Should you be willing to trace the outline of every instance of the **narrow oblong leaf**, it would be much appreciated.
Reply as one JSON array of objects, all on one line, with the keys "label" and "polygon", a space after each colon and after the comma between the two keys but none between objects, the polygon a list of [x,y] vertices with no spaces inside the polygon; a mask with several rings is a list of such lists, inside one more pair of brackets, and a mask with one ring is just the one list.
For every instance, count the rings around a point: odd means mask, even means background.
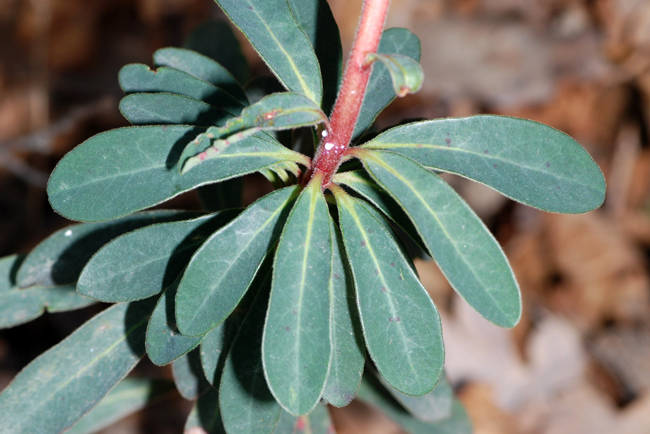
[{"label": "narrow oblong leaf", "polygon": [[219,401],[218,390],[208,387],[198,398],[189,415],[184,428],[184,434],[226,434],[222,421],[219,406]]},{"label": "narrow oblong leaf", "polygon": [[36,285],[49,286],[73,284],[77,281],[84,266],[97,251],[108,242],[123,234],[152,224],[186,218],[193,214],[185,212],[162,210],[137,214],[117,220],[108,222],[71,225],[56,232],[37,245],[29,254],[21,264],[17,276],[17,285],[22,288]]},{"label": "narrow oblong leaf", "polygon": [[303,94],[320,106],[322,96],[322,84],[319,64],[315,53],[308,38],[295,20],[286,0],[215,0],[232,22],[240,29],[271,70],[288,90]]},{"label": "narrow oblong leaf", "polygon": [[298,187],[288,187],[269,194],[252,204],[238,217],[211,236],[194,255],[187,268],[180,283],[176,300],[176,316],[179,329],[185,335],[196,336],[204,334],[224,321],[239,303],[249,287],[264,258],[277,240],[281,232],[283,223],[298,192]]},{"label": "narrow oblong leaf", "polygon": [[[221,152],[232,144],[260,131],[271,130],[275,131],[313,125],[327,121],[327,116],[309,99],[297,93],[284,92],[269,95],[243,110],[239,117],[230,119],[223,127],[217,127],[209,128],[206,133],[200,135],[185,148],[180,158],[183,174],[207,160],[218,158]],[[209,147],[202,146],[205,138],[215,141]]]},{"label": "narrow oblong leaf", "polygon": [[330,282],[330,291],[332,295],[332,317],[330,331],[333,351],[330,370],[322,397],[329,403],[337,407],[343,407],[349,404],[355,396],[360,383],[364,368],[365,360],[365,345],[357,311],[353,279],[348,268],[348,261],[345,256],[343,242],[339,230],[332,225],[333,240],[332,245],[332,272]]},{"label": "narrow oblong leaf", "polygon": [[[357,141],[372,124],[379,113],[395,99],[396,93],[393,88],[391,76],[387,68],[381,63],[376,63],[373,68],[353,135],[353,141]],[[421,51],[419,38],[407,29],[401,28],[391,28],[383,31],[377,53],[382,54],[397,54],[407,56],[419,62]]]},{"label": "narrow oblong leaf", "polygon": [[[84,267],[78,280],[77,289],[79,293],[101,301],[112,302],[131,301],[147,298],[159,293],[171,284],[186,266],[193,254],[210,235],[237,215],[237,211],[224,211],[220,213],[202,216],[188,220],[156,224],[125,234],[108,243],[97,252]],[[196,214],[186,213],[186,217],[192,217]]]},{"label": "narrow oblong leaf", "polygon": [[480,219],[454,190],[437,175],[427,170],[412,160],[395,153],[379,151],[364,151],[362,159],[369,173],[405,210],[418,230],[428,250],[452,286],[465,300],[488,320],[502,327],[514,327],[521,317],[521,298],[518,286],[506,257],[498,243]]},{"label": "narrow oblong leaf", "polygon": [[244,105],[248,105],[248,100],[242,88],[240,83],[226,68],[216,61],[199,53],[188,49],[174,48],[169,47],[157,50],[154,54],[154,63],[157,67],[164,66],[171,67],[189,74],[197,78],[212,84],[224,90],[234,97]]},{"label": "narrow oblong leaf", "polygon": [[461,403],[455,399],[452,405],[451,414],[446,418],[433,423],[421,421],[410,414],[384,389],[376,382],[365,377],[359,390],[358,399],[379,409],[409,434],[470,434],[473,432],[471,422]]},{"label": "narrow oblong leaf", "polygon": [[167,365],[192,350],[200,344],[204,336],[193,337],[185,336],[180,333],[177,328],[174,313],[174,302],[178,284],[178,280],[162,294],[152,314],[147,326],[145,346],[148,357],[155,364],[160,366]]},{"label": "narrow oblong leaf", "polygon": [[269,433],[273,432],[280,416],[281,407],[275,400],[267,385],[262,364],[262,336],[264,328],[264,318],[268,303],[270,282],[270,274],[268,274],[230,349],[224,368],[219,388],[220,405],[224,426],[228,432],[258,434]]},{"label": "narrow oblong leaf", "polygon": [[215,183],[261,170],[286,161],[297,161],[305,164],[305,157],[287,149],[269,137],[253,136],[241,141],[221,152],[219,158],[204,163],[190,173],[181,176],[176,166],[184,146],[204,130],[186,126],[149,126],[120,128],[96,135],[69,152],[58,164],[48,183],[48,194],[50,202],[56,211],[73,220],[97,221],[113,219],[163,202],[184,192],[203,185]]},{"label": "narrow oblong leaf", "polygon": [[154,403],[171,395],[175,390],[172,382],[165,380],[154,380],[142,378],[126,378],[119,383],[87,414],[69,430],[65,434],[92,434],[105,428],[125,417],[137,412]]},{"label": "narrow oblong leaf", "polygon": [[415,396],[424,395],[432,390],[441,375],[444,357],[441,326],[437,310],[393,236],[379,220],[380,216],[362,201],[352,198],[340,189],[335,189],[341,229],[347,255],[354,279],[360,316],[367,348],[381,375],[394,387],[403,393]]},{"label": "narrow oblong leaf", "polygon": [[342,74],[342,48],[339,30],[331,10],[326,0],[287,0],[296,21],[308,37],[318,59],[323,79],[323,100],[321,105],[324,112],[329,114],[335,102]]},{"label": "narrow oblong leaf", "polygon": [[137,93],[128,95],[121,100],[119,106],[120,111],[125,118],[134,125],[167,125],[171,124],[188,125],[193,125],[207,128],[216,125],[223,125],[232,115],[224,110],[201,101],[181,95],[166,93]]},{"label": "narrow oblong leaf", "polygon": [[182,95],[207,103],[222,110],[231,115],[236,116],[241,112],[244,105],[224,90],[212,84],[197,78],[185,72],[173,68],[163,67],[153,70],[146,65],[140,64],[130,64],[123,67],[119,73],[119,83],[126,94],[141,93],[154,93],[161,92]]},{"label": "narrow oblong leaf", "polygon": [[172,374],[176,387],[179,392],[186,400],[196,400],[200,393],[206,389],[211,387],[203,375],[200,359],[200,354],[196,349],[176,359],[172,364]]},{"label": "narrow oblong leaf", "polygon": [[390,75],[395,94],[399,97],[403,97],[408,94],[415,93],[420,90],[424,79],[424,74],[422,68],[418,62],[408,56],[397,54],[392,54],[370,53],[367,57],[368,62],[374,62],[379,61],[386,67]]},{"label": "narrow oblong leaf", "polygon": [[361,147],[368,149],[389,150],[411,158],[425,167],[458,174],[482,183],[521,203],[550,212],[567,213],[583,213],[596,208],[604,202],[606,185],[602,172],[586,151],[568,135],[538,122],[504,116],[482,115],[464,118],[453,118],[413,123],[392,128]]},{"label": "narrow oblong leaf", "polygon": [[307,414],[313,409],[321,397],[328,374],[331,351],[330,330],[330,297],[328,283],[330,279],[332,255],[329,211],[320,187],[320,180],[316,177],[303,191],[294,206],[288,218],[278,245],[274,260],[272,288],[263,339],[263,359],[266,378],[273,395],[283,408],[294,415]]},{"label": "narrow oblong leaf", "polygon": [[385,383],[386,388],[403,407],[416,418],[425,422],[435,422],[451,417],[454,400],[454,393],[450,384],[443,373],[435,388],[426,395],[415,397],[403,394],[393,388],[381,378],[378,379]]},{"label": "narrow oblong leaf", "polygon": [[296,417],[285,411],[282,411],[279,422],[273,434],[335,434],[335,429],[326,406],[320,402],[310,414]]},{"label": "narrow oblong leaf", "polygon": [[0,433],[61,432],[71,426],[100,401],[136,364],[144,353],[144,339],[146,322],[153,306],[151,300],[116,305],[102,312],[80,327],[66,339],[38,357],[19,373],[0,395]]}]

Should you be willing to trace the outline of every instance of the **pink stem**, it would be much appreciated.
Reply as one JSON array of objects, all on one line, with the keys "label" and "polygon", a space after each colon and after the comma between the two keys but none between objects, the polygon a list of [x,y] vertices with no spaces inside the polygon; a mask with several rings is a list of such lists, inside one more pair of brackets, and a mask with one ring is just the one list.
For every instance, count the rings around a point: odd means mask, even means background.
[{"label": "pink stem", "polygon": [[311,171],[306,175],[313,178],[316,173],[322,173],[322,187],[327,188],[349,146],[361,107],[371,73],[372,67],[366,63],[366,58],[369,53],[375,53],[378,48],[387,13],[390,0],[365,0],[362,11],[361,19],[351,54],[347,64],[342,85],[331,116],[329,128],[323,136],[314,158]]}]

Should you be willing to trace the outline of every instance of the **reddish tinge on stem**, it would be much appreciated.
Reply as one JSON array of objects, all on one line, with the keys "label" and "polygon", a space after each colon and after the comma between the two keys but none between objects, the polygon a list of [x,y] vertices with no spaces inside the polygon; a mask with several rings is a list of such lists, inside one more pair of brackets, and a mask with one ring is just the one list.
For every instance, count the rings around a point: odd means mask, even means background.
[{"label": "reddish tinge on stem", "polygon": [[349,146],[369,80],[372,66],[366,63],[367,54],[376,52],[378,48],[387,13],[390,0],[365,0],[357,33],[350,57],[347,63],[342,85],[337,98],[330,120],[329,129],[323,131],[321,141],[315,155],[308,179],[312,179],[319,171],[322,175],[322,188],[326,188],[329,184]]}]

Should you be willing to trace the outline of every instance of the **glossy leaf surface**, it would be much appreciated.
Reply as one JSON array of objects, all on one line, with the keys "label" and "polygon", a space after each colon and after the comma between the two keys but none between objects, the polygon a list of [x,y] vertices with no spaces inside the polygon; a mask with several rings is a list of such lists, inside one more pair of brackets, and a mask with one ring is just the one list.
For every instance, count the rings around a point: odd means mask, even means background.
[{"label": "glossy leaf surface", "polygon": [[420,90],[424,78],[424,74],[422,68],[418,62],[408,56],[397,54],[387,54],[375,53],[368,55],[367,60],[373,62],[379,61],[384,65],[390,74],[394,92],[399,97],[403,97],[411,93],[415,93]]},{"label": "glossy leaf surface", "polygon": [[143,378],[126,378],[119,383],[87,414],[69,430],[65,434],[91,434],[99,431],[109,426],[117,421],[142,409],[160,400],[173,394],[175,389],[172,382],[164,380],[151,380]]},{"label": "glossy leaf surface", "polygon": [[330,297],[328,285],[330,279],[332,255],[329,211],[318,182],[312,181],[303,191],[294,206],[288,218],[278,245],[274,261],[272,289],[264,333],[263,350],[264,369],[269,386],[277,401],[291,414],[300,415],[309,413],[320,399],[328,374],[331,350],[330,333]]},{"label": "glossy leaf surface", "polygon": [[[372,124],[379,113],[395,99],[396,95],[394,90],[390,73],[382,63],[376,63],[373,68],[356,125],[353,134],[353,141],[357,141]],[[378,49],[379,54],[397,54],[407,56],[419,62],[420,58],[420,42],[418,37],[407,29],[401,28],[390,28],[383,32]]]},{"label": "glossy leaf surface", "polygon": [[192,400],[197,399],[200,393],[210,386],[204,376],[201,365],[199,352],[194,350],[175,360],[172,364],[172,374],[176,387],[179,392],[185,399]]},{"label": "glossy leaf surface", "polygon": [[291,91],[301,93],[320,106],[322,95],[322,86],[320,70],[317,58],[308,38],[295,20],[286,0],[215,0],[230,19],[244,34],[258,53],[286,88]]},{"label": "glossy leaf surface", "polygon": [[212,84],[223,89],[246,106],[248,101],[241,85],[226,68],[216,61],[206,56],[191,50],[178,48],[164,48],[157,50],[154,54],[154,64],[157,66],[164,66],[171,67],[189,74],[197,78]]},{"label": "glossy leaf surface", "polygon": [[396,390],[386,383],[386,388],[401,405],[410,413],[418,419],[427,422],[435,422],[451,417],[454,400],[454,393],[452,388],[444,374],[443,374],[433,390],[427,394],[422,396],[416,397],[405,395]]},{"label": "glossy leaf surface", "polygon": [[67,338],[37,358],[21,371],[0,395],[0,433],[6,434],[21,432],[61,432],[73,424],[92,408],[131,370],[144,354],[144,339],[146,322],[153,306],[150,300],[140,302],[116,305],[102,312],[76,330]]},{"label": "glossy leaf surface", "polygon": [[368,171],[392,196],[405,210],[418,230],[428,250],[454,289],[472,306],[488,320],[502,327],[513,327],[519,320],[521,313],[521,296],[511,268],[500,246],[480,219],[454,190],[437,175],[427,170],[410,159],[395,153],[375,151],[371,153],[364,153],[363,161]]},{"label": "glossy leaf surface", "polygon": [[285,161],[297,159],[301,162],[304,157],[285,148],[270,138],[252,136],[221,152],[219,157],[203,164],[188,174],[181,175],[176,165],[182,151],[186,144],[204,130],[186,126],[152,126],[148,127],[130,127],[113,130],[94,136],[67,154],[59,163],[48,183],[48,193],[51,204],[62,215],[77,220],[95,221],[113,219],[163,202],[181,193],[206,184],[214,183],[260,170]]},{"label": "glossy leaf surface", "polygon": [[604,199],[606,185],[602,173],[591,157],[577,142],[567,135],[543,124],[528,120],[501,116],[484,115],[465,118],[453,118],[414,123],[396,127],[382,134],[363,146],[364,148],[388,150],[402,154],[429,168],[458,174],[485,184],[511,198],[527,205],[551,212],[570,213],[580,213],[589,211],[601,205]]},{"label": "glossy leaf surface", "polygon": [[348,405],[354,397],[359,386],[365,363],[365,344],[363,340],[356,303],[353,279],[348,268],[343,242],[338,228],[332,225],[333,242],[332,247],[332,273],[330,281],[330,292],[332,296],[332,319],[330,329],[333,352],[330,369],[323,396],[326,401],[337,407],[342,407]]},{"label": "glossy leaf surface", "polygon": [[77,281],[84,266],[97,251],[108,242],[123,234],[152,224],[186,218],[193,214],[185,212],[162,210],[136,214],[117,220],[108,222],[71,225],[56,232],[37,245],[29,254],[22,263],[18,271],[17,282],[19,287],[28,287],[34,285],[50,286],[68,284],[73,284]]},{"label": "glossy leaf surface", "polygon": [[139,64],[130,64],[123,67],[119,73],[119,81],[122,88],[127,94],[140,93],[154,93],[161,92],[182,95],[207,103],[222,110],[231,115],[236,116],[241,112],[243,104],[221,88],[199,79],[187,73],[174,68],[162,67],[152,71],[147,65]]},{"label": "glossy leaf surface", "polygon": [[217,107],[185,96],[167,93],[137,93],[128,95],[121,100],[119,105],[120,111],[125,118],[134,125],[167,125],[171,124],[188,125],[193,125],[207,128],[216,125],[223,125],[232,115]]},{"label": "glossy leaf surface", "polygon": [[281,232],[283,223],[290,210],[290,206],[297,194],[297,187],[289,187],[269,194],[248,207],[240,216],[211,236],[195,254],[189,264],[183,276],[176,299],[176,314],[179,330],[190,337],[204,334],[224,321],[235,308],[245,294],[264,258],[277,240]]},{"label": "glossy leaf surface", "polygon": [[441,373],[444,357],[442,334],[439,315],[431,299],[421,284],[391,233],[377,220],[378,214],[373,214],[370,207],[363,202],[352,198],[339,189],[337,196],[341,229],[354,280],[363,331],[369,353],[383,377],[394,387],[404,393],[416,396],[426,394],[433,389]]},{"label": "glossy leaf surface", "polygon": [[198,434],[225,434],[226,432],[223,426],[219,405],[218,391],[209,386],[198,398],[189,415],[185,425],[184,434],[191,434],[195,432]]},{"label": "glossy leaf surface", "polygon": [[280,414],[281,407],[274,399],[267,385],[262,364],[262,336],[264,328],[264,319],[269,297],[270,276],[269,274],[250,310],[246,316],[227,357],[219,387],[220,403],[224,426],[228,432],[257,434],[272,433],[278,421]]},{"label": "glossy leaf surface", "polygon": [[[185,267],[193,254],[210,235],[236,215],[237,211],[225,211],[217,214],[202,216],[188,220],[151,225],[124,235],[108,243],[95,254],[85,266],[78,280],[77,289],[79,293],[102,301],[113,302],[129,301],[147,298],[161,292],[172,283]],[[188,212],[183,215],[193,218],[197,214]]]},{"label": "glossy leaf surface", "polygon": [[274,434],[335,434],[335,429],[328,412],[327,407],[320,402],[309,415],[300,416],[296,417],[283,410],[279,422]]}]

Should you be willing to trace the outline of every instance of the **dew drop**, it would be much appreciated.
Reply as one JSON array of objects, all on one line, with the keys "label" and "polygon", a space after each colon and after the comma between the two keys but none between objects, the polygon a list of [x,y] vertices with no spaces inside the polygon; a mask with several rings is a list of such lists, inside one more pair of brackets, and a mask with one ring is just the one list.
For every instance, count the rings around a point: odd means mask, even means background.
[{"label": "dew drop", "polygon": [[325,149],[329,151],[330,150],[334,147],[334,144],[332,143],[326,143],[325,145]]},{"label": "dew drop", "polygon": [[323,130],[322,133],[322,137],[326,137],[328,136],[328,132],[327,130]]}]

